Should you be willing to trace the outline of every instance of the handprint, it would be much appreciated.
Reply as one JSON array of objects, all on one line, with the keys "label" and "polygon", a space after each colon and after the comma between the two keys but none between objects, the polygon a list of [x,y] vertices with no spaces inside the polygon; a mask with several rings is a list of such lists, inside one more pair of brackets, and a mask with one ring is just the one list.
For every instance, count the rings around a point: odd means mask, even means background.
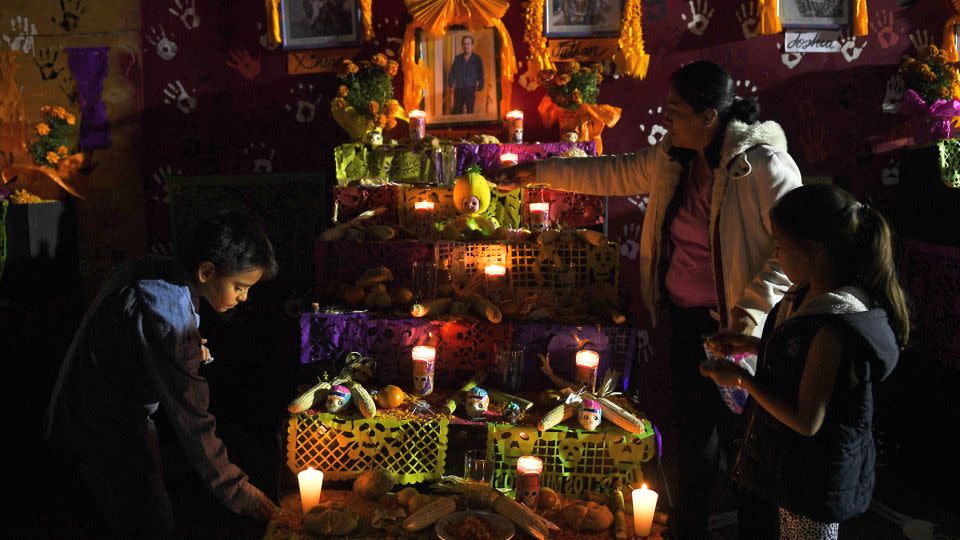
[{"label": "handprint", "polygon": [[169,205],[172,201],[167,185],[167,179],[172,176],[177,176],[182,174],[181,170],[174,170],[172,166],[168,165],[158,168],[152,175],[152,179],[153,183],[152,188],[155,192],[151,197],[152,200]]},{"label": "handprint", "polygon": [[34,62],[40,71],[42,80],[52,80],[57,78],[64,68],[62,66],[57,70],[57,64],[59,55],[59,51],[55,49],[46,48],[38,50],[34,57]]},{"label": "handprint", "polygon": [[627,201],[637,207],[641,213],[645,213],[647,209],[649,202],[649,195],[638,195],[634,196],[627,197]]},{"label": "handprint", "polygon": [[176,43],[169,39],[175,37],[172,32],[168,38],[161,24],[155,27],[152,27],[146,35],[147,42],[155,48],[158,55],[161,59],[169,61],[175,57],[178,49]]},{"label": "handprint", "polygon": [[271,51],[277,49],[279,44],[270,39],[267,32],[264,28],[264,25],[261,23],[257,23],[257,27],[259,38],[259,42],[262,47],[267,50]]},{"label": "handprint", "polygon": [[887,186],[899,184],[899,176],[900,172],[899,167],[899,163],[895,159],[891,159],[888,166],[883,169],[881,173],[881,180],[882,184]]},{"label": "handprint", "polygon": [[636,259],[639,251],[639,244],[640,224],[636,223],[631,223],[624,226],[621,241],[620,250],[621,256],[631,261]]},{"label": "handprint", "polygon": [[51,21],[59,25],[65,31],[71,31],[77,28],[80,16],[85,12],[86,6],[84,6],[82,0],[60,0],[61,19],[58,21],[55,17],[51,17]]},{"label": "handprint", "polygon": [[886,85],[886,90],[882,106],[883,113],[893,114],[898,112],[900,108],[902,96],[904,92],[904,79],[898,74],[890,78]]},{"label": "handprint", "polygon": [[757,91],[757,86],[748,79],[746,80],[736,80],[735,84],[738,94],[741,89],[748,94],[755,94]]},{"label": "handprint", "polygon": [[[792,70],[799,64],[803,57],[803,53],[785,52],[781,54],[781,60],[783,64],[787,67]],[[782,50],[781,45],[777,43],[778,50]]]},{"label": "handprint", "polygon": [[196,97],[189,94],[183,86],[181,82],[178,80],[173,83],[169,83],[163,90],[164,102],[168,104],[174,104],[185,114],[189,114],[195,110],[197,106],[197,101]]},{"label": "handprint", "polygon": [[58,87],[65,96],[69,100],[71,104],[77,104],[79,100],[79,94],[76,82],[68,72],[65,76],[58,81]]},{"label": "handprint", "polygon": [[891,11],[880,10],[875,17],[876,23],[870,26],[876,34],[882,48],[886,49],[897,44],[900,37],[893,27],[894,18]]},{"label": "handprint", "polygon": [[195,6],[195,0],[174,0],[175,9],[174,7],[169,8],[169,12],[178,17],[183,23],[188,30],[196,29],[200,24],[200,19]]},{"label": "handprint", "polygon": [[858,59],[867,44],[867,40],[864,40],[863,45],[857,48],[856,37],[854,36],[848,36],[844,33],[841,33],[839,40],[841,53],[844,59],[849,63]]},{"label": "handprint", "polygon": [[20,51],[26,54],[30,54],[34,47],[34,39],[37,34],[36,25],[30,23],[28,17],[21,17],[19,15],[9,21],[13,32],[12,36],[5,34],[2,36],[5,43],[14,51]]},{"label": "handprint", "polygon": [[927,30],[917,30],[908,36],[914,47],[917,52],[921,52],[925,48],[931,43],[929,34]]},{"label": "handprint", "polygon": [[[660,141],[667,132],[666,128],[656,123],[651,126],[647,139],[648,143],[652,146],[660,142]],[[652,116],[662,114],[662,107],[657,107],[656,111],[649,109],[648,114]],[[646,131],[646,127],[644,124],[640,124],[639,128],[641,132]]]},{"label": "handprint", "polygon": [[243,149],[243,153],[253,157],[253,173],[272,173],[272,160],[275,154],[275,149],[271,147],[267,147],[266,143],[260,142],[259,144],[255,143],[251,143]]},{"label": "handprint", "polygon": [[745,39],[750,39],[757,36],[758,15],[757,6],[752,0],[748,0],[740,5],[739,9],[736,13],[738,22],[741,24],[741,30]]},{"label": "handprint", "polygon": [[[710,8],[707,0],[696,0],[696,5],[694,0],[689,0],[689,4],[691,13],[691,18],[687,25],[688,29],[695,35],[703,35],[707,28],[714,13],[714,9]],[[687,21],[687,15],[681,14],[682,20]]]},{"label": "handprint", "polygon": [[242,76],[246,79],[251,80],[255,79],[261,73],[261,63],[259,54],[255,57],[249,54],[246,50],[238,49],[232,49],[228,54],[226,65],[236,70]]},{"label": "handprint", "polygon": [[285,107],[286,111],[295,112],[295,120],[300,123],[306,123],[314,120],[317,106],[323,98],[319,95],[314,96],[314,86],[311,84],[298,83],[296,88],[291,88],[290,92],[297,99],[294,105],[287,104]]}]

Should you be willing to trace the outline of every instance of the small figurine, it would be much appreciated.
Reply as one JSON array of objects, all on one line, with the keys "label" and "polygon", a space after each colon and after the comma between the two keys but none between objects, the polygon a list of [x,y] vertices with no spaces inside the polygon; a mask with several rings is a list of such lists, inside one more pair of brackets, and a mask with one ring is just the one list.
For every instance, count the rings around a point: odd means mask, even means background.
[{"label": "small figurine", "polygon": [[592,431],[597,429],[601,422],[602,418],[602,410],[600,404],[594,400],[584,399],[581,403],[578,418],[578,422],[583,429]]},{"label": "small figurine", "polygon": [[465,403],[466,412],[471,419],[481,419],[487,411],[489,404],[489,395],[483,388],[475,387],[469,390],[466,396]]},{"label": "small figurine", "polygon": [[515,124],[511,132],[510,141],[514,143],[523,143],[523,129],[522,124]]},{"label": "small figurine", "polygon": [[564,142],[574,143],[578,142],[579,137],[577,131],[564,131],[561,136],[561,141]]},{"label": "small figurine", "polygon": [[479,168],[471,167],[465,174],[456,180],[453,191],[454,204],[461,213],[472,215],[478,215],[486,211],[489,206],[491,198],[490,185],[480,172]]},{"label": "small figurine", "polygon": [[348,378],[362,384],[367,384],[373,379],[376,369],[376,360],[372,357],[363,355],[356,352],[352,352],[347,355],[345,365],[340,374],[340,378]]},{"label": "small figurine", "polygon": [[511,402],[507,404],[502,414],[504,420],[511,424],[516,424],[519,420],[522,413],[520,406],[515,402]]},{"label": "small figurine", "polygon": [[366,144],[375,149],[383,145],[383,135],[381,131],[375,129],[367,132],[366,137]]},{"label": "small figurine", "polygon": [[331,389],[326,399],[326,409],[332,413],[338,413],[345,409],[349,403],[351,398],[351,392],[346,386],[340,385],[334,385]]}]

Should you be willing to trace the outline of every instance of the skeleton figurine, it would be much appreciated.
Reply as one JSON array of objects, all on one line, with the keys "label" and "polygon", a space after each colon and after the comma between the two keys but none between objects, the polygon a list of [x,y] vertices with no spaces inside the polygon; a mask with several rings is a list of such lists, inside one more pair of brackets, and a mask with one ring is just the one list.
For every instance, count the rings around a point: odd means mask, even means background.
[{"label": "skeleton figurine", "polygon": [[338,413],[344,410],[349,404],[351,397],[351,391],[346,387],[342,385],[337,385],[332,387],[326,398],[326,407],[329,413]]},{"label": "skeleton figurine", "polygon": [[515,402],[509,402],[506,406],[502,413],[503,419],[507,422],[511,424],[516,424],[519,420],[522,413],[519,405]]},{"label": "skeleton figurine", "polygon": [[489,395],[484,389],[477,387],[470,389],[466,396],[465,403],[466,412],[471,419],[482,419],[487,411],[489,404]]},{"label": "skeleton figurine", "polygon": [[366,133],[366,142],[370,147],[375,149],[383,145],[383,135],[381,131],[377,130],[372,130]]},{"label": "skeleton figurine", "polygon": [[601,422],[602,418],[602,410],[599,403],[593,400],[585,399],[581,403],[578,417],[578,423],[583,429],[592,431],[597,429]]},{"label": "skeleton figurine", "polygon": [[574,143],[578,142],[579,137],[576,131],[564,131],[561,136],[561,141],[564,142]]}]

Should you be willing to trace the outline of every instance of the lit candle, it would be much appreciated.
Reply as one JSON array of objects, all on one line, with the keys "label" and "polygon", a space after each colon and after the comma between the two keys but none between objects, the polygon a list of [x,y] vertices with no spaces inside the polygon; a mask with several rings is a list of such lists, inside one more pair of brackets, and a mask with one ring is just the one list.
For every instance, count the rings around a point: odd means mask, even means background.
[{"label": "lit candle", "polygon": [[548,221],[550,203],[546,202],[537,202],[529,204],[529,209],[531,225],[531,229],[540,229],[545,228]]},{"label": "lit candle", "polygon": [[434,370],[436,351],[434,347],[430,346],[415,346],[412,350],[414,389],[415,393],[421,396],[427,395],[431,393],[433,388]]},{"label": "lit candle", "polygon": [[324,474],[321,472],[310,467],[298,473],[298,480],[303,513],[306,514],[313,508],[319,505]]},{"label": "lit candle", "polygon": [[523,143],[523,112],[518,110],[508,111],[506,116],[507,122],[508,140],[512,143]]},{"label": "lit candle", "polygon": [[592,393],[595,389],[597,374],[597,369],[599,362],[599,353],[589,350],[581,350],[576,353],[576,373],[575,378],[578,385],[587,385]]},{"label": "lit candle", "polygon": [[408,114],[409,122],[409,131],[411,140],[416,141],[425,138],[425,112],[417,109],[412,111]]},{"label": "lit candle", "polygon": [[435,203],[431,201],[416,201],[414,205],[416,211],[421,212],[433,212],[435,205]]},{"label": "lit candle", "polygon": [[644,483],[641,488],[632,490],[633,515],[634,533],[637,536],[649,536],[651,532],[658,495],[656,492],[648,489],[646,484]]},{"label": "lit candle", "polygon": [[485,294],[488,299],[497,302],[502,300],[502,293],[505,287],[505,281],[506,267],[501,265],[491,264],[484,267],[484,278]]},{"label": "lit candle", "polygon": [[500,155],[500,162],[502,167],[515,166],[518,162],[518,155],[514,153],[504,153]]},{"label": "lit candle", "polygon": [[516,497],[517,501],[525,505],[532,510],[536,511],[537,507],[537,502],[540,489],[540,480],[543,467],[543,463],[540,459],[533,456],[520,456],[517,462]]}]

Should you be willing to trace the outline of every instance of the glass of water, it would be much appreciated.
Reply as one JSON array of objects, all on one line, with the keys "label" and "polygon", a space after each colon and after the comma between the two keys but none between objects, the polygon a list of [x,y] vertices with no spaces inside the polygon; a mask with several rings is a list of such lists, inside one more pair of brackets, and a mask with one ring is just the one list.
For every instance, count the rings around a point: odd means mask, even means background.
[{"label": "glass of water", "polygon": [[466,501],[469,509],[478,509],[483,507],[483,500],[493,486],[494,466],[494,461],[487,458],[485,450],[470,450],[465,453],[464,462],[464,478],[467,484]]}]

